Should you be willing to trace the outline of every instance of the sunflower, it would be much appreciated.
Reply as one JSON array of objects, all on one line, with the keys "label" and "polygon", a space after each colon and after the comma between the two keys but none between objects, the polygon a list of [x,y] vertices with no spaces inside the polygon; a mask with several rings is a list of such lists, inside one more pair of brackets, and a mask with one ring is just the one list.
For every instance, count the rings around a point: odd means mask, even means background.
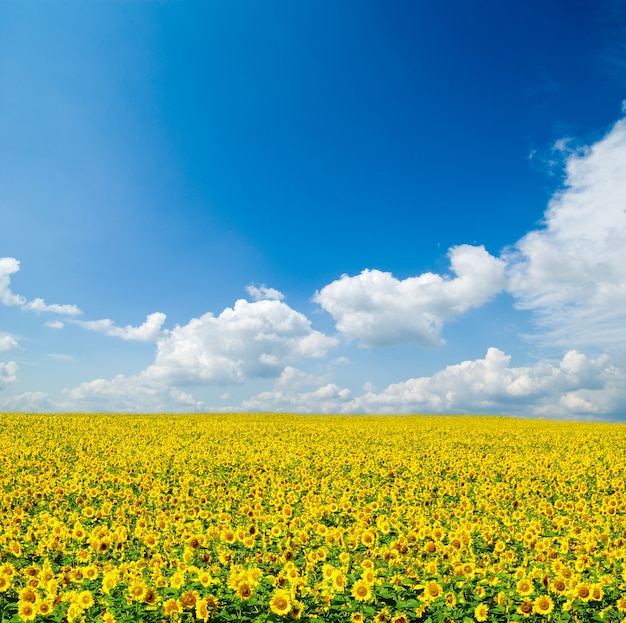
[{"label": "sunflower", "polygon": [[210,613],[205,599],[201,598],[196,601],[195,608],[195,613],[196,619],[202,620],[205,623],[207,622],[210,616]]},{"label": "sunflower", "polygon": [[376,537],[374,531],[367,530],[362,533],[361,538],[361,544],[367,547],[372,547],[375,543]]},{"label": "sunflower", "polygon": [[439,598],[443,593],[442,587],[435,581],[431,580],[424,586],[424,590],[423,597],[429,601],[433,601]]},{"label": "sunflower", "polygon": [[31,621],[35,619],[37,614],[36,609],[33,603],[20,601],[18,604],[18,614],[19,618],[23,621]]},{"label": "sunflower", "polygon": [[254,593],[254,589],[249,582],[244,581],[239,584],[237,588],[237,595],[241,600],[246,601],[252,597]]},{"label": "sunflower", "polygon": [[200,573],[199,573],[196,579],[196,581],[200,583],[205,588],[209,586],[212,582],[212,577],[210,573],[205,571],[204,571]]},{"label": "sunflower", "polygon": [[183,593],[180,597],[180,601],[184,609],[188,610],[194,608],[199,597],[198,593],[196,591],[188,590]]},{"label": "sunflower", "polygon": [[351,623],[364,623],[365,619],[364,614],[360,612],[354,612],[351,616],[351,620],[350,618]]},{"label": "sunflower", "polygon": [[604,593],[601,585],[597,584],[593,584],[591,587],[590,599],[594,601],[601,601],[603,597]]},{"label": "sunflower", "polygon": [[128,589],[128,592],[132,600],[137,601],[143,601],[147,588],[145,584],[141,581],[134,580],[130,585]]},{"label": "sunflower", "polygon": [[42,616],[47,616],[52,613],[54,609],[54,605],[50,601],[46,600],[41,600],[37,605],[37,613]]},{"label": "sunflower", "polygon": [[107,609],[101,616],[103,623],[117,623],[115,616]]},{"label": "sunflower", "polygon": [[583,583],[575,586],[575,596],[579,599],[584,602],[588,602],[591,598],[591,588],[587,583]]},{"label": "sunflower", "polygon": [[11,586],[11,579],[3,574],[0,574],[0,592],[4,592],[8,590]]},{"label": "sunflower", "polygon": [[474,618],[479,622],[483,622],[487,620],[488,616],[488,608],[486,604],[481,603],[476,606],[474,610]]},{"label": "sunflower", "polygon": [[182,613],[183,609],[181,602],[178,599],[171,598],[164,602],[162,607],[163,613],[166,617],[175,617]]},{"label": "sunflower", "polygon": [[325,580],[332,580],[333,575],[335,571],[334,567],[327,563],[322,566],[322,574]]},{"label": "sunflower", "polygon": [[289,594],[286,590],[279,589],[274,592],[269,604],[271,611],[275,614],[279,616],[284,616],[288,614],[291,609],[291,604]]},{"label": "sunflower", "polygon": [[425,553],[432,554],[436,552],[437,551],[437,547],[436,543],[432,541],[428,541],[424,546],[424,549],[423,547]]},{"label": "sunflower", "polygon": [[522,615],[525,619],[533,614],[533,603],[531,599],[524,599],[517,609],[517,613]]},{"label": "sunflower", "polygon": [[554,607],[554,603],[551,598],[547,595],[540,595],[533,601],[534,612],[541,615],[548,615],[553,611]]},{"label": "sunflower", "polygon": [[346,576],[339,570],[334,570],[332,577],[332,589],[338,592],[344,592],[346,585]]},{"label": "sunflower", "polygon": [[33,589],[29,587],[22,589],[18,593],[20,601],[29,603],[34,604],[37,600],[37,596]]},{"label": "sunflower", "polygon": [[84,570],[84,575],[86,579],[91,581],[97,579],[97,578],[99,574],[97,567],[93,565],[88,565]]},{"label": "sunflower", "polygon": [[143,596],[143,603],[150,605],[154,605],[158,600],[158,594],[155,588],[150,587],[146,589],[146,590]]},{"label": "sunflower", "polygon": [[388,623],[391,619],[391,615],[389,609],[385,607],[377,613],[374,618],[374,623]]},{"label": "sunflower", "polygon": [[517,592],[524,597],[530,595],[534,590],[532,580],[526,578],[522,578],[517,582],[516,587]]},{"label": "sunflower", "polygon": [[456,604],[456,596],[453,592],[449,592],[445,594],[445,602],[447,607],[450,608],[454,607]]},{"label": "sunflower", "polygon": [[391,623],[409,623],[409,620],[405,613],[400,612],[393,616],[391,620]]},{"label": "sunflower", "polygon": [[67,611],[66,616],[68,622],[71,623],[76,620],[78,620],[82,617],[83,611],[79,604],[75,603],[71,603]]},{"label": "sunflower", "polygon": [[210,613],[213,613],[217,611],[219,607],[219,603],[217,599],[214,595],[209,595],[205,598],[207,606],[207,607]]},{"label": "sunflower", "polygon": [[292,600],[292,608],[289,613],[289,617],[293,620],[298,620],[301,618],[304,611],[304,604],[297,600]]},{"label": "sunflower", "polygon": [[474,594],[478,597],[482,599],[485,596],[486,592],[485,587],[481,585],[474,587]]},{"label": "sunflower", "polygon": [[227,544],[231,544],[235,543],[236,539],[236,534],[234,530],[230,529],[226,529],[224,530],[223,530],[220,536],[221,540]]},{"label": "sunflower", "polygon": [[76,601],[80,607],[85,610],[90,608],[94,605],[94,601],[92,593],[88,589],[78,594]]},{"label": "sunflower", "polygon": [[102,581],[102,585],[101,589],[103,593],[109,594],[111,590],[117,586],[118,582],[118,575],[116,571],[110,571],[104,575]]},{"label": "sunflower", "polygon": [[362,602],[368,601],[372,599],[372,591],[369,583],[363,580],[364,579],[359,579],[354,583],[352,588],[351,593],[355,600]]}]

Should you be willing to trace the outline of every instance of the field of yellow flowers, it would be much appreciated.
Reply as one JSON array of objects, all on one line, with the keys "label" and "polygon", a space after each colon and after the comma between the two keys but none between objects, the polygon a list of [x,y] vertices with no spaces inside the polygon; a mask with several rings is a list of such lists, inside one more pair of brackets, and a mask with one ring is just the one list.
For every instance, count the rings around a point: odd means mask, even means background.
[{"label": "field of yellow flowers", "polygon": [[0,415],[0,622],[41,621],[70,622],[255,621],[385,622],[626,621],[626,426],[482,417],[386,416],[382,417],[255,414],[201,415]]}]

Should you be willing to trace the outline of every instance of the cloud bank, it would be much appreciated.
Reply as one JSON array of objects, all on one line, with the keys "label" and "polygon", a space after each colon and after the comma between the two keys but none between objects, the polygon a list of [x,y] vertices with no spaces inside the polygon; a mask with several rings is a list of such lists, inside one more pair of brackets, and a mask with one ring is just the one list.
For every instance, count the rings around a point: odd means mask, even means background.
[{"label": "cloud bank", "polygon": [[301,391],[297,388],[281,387],[277,383],[273,391],[261,393],[241,405],[244,410],[285,410],[301,412],[348,413],[511,413],[519,415],[547,417],[598,418],[613,414],[626,399],[626,373],[611,365],[607,355],[592,359],[574,350],[568,351],[559,363],[540,362],[532,366],[511,367],[511,356],[494,347],[488,349],[484,359],[470,360],[449,366],[431,376],[415,378],[390,385],[380,392],[370,391],[355,397],[346,389],[330,383],[316,389]]}]

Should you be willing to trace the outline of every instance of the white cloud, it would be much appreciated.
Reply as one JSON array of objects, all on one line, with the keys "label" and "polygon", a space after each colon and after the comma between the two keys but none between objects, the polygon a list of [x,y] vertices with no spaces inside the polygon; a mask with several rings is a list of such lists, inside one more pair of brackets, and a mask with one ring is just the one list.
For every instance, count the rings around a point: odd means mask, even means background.
[{"label": "white cloud", "polygon": [[[560,411],[555,407],[566,394],[585,398],[580,392],[587,392],[592,400],[587,401],[594,405],[593,412],[608,412],[612,406],[606,403],[603,410],[598,404],[607,402],[607,392],[614,373],[606,355],[592,360],[574,350],[567,352],[557,366],[543,361],[531,367],[510,367],[511,357],[497,348],[489,348],[484,359],[472,360],[449,366],[429,377],[416,378],[390,385],[379,393],[367,393],[345,406],[350,410],[371,412],[414,411],[461,412],[497,412],[517,414],[535,414],[548,404],[554,406],[553,414],[567,415],[568,403],[562,404]],[[569,406],[574,405],[571,398]]]},{"label": "white cloud", "polygon": [[20,263],[17,259],[10,257],[0,258],[0,302],[6,305],[17,305],[21,306],[23,310],[37,312],[35,313],[48,312],[73,316],[81,314],[81,310],[75,305],[46,304],[42,298],[36,298],[28,302],[25,297],[13,293],[10,288],[10,275],[17,273],[20,269]]},{"label": "white cloud", "polygon": [[216,317],[209,313],[193,319],[187,324],[162,333],[158,339],[155,362],[137,375],[127,377],[120,375],[111,380],[98,379],[67,390],[65,394],[74,408],[81,408],[129,411],[180,410],[205,410],[204,405],[180,387],[202,385],[239,384],[252,377],[278,377],[278,386],[297,386],[319,382],[322,378],[308,375],[286,365],[291,361],[323,357],[338,341],[312,329],[310,321],[281,301],[265,300],[250,303],[242,299]]},{"label": "white cloud", "polygon": [[146,375],[174,383],[188,384],[221,383],[240,383],[249,377],[276,377],[289,361],[323,357],[329,349],[336,344],[337,340],[312,329],[310,321],[302,314],[297,312],[281,301],[273,300],[263,300],[251,303],[240,298],[232,308],[226,308],[217,318],[210,313],[193,319],[186,325],[177,327],[159,339],[155,363],[146,370]]},{"label": "white cloud", "polygon": [[335,384],[330,383],[313,390],[305,392],[284,391],[278,390],[263,392],[242,403],[240,409],[244,411],[283,411],[305,413],[324,413],[339,412],[339,406],[346,403],[350,396],[350,391]]},{"label": "white cloud", "polygon": [[275,388],[283,390],[291,390],[291,391],[305,387],[316,387],[328,382],[328,378],[321,376],[306,373],[292,366],[288,366],[283,369],[280,376],[275,383]]},{"label": "white cloud", "polygon": [[166,319],[166,315],[160,312],[156,312],[148,315],[144,323],[136,328],[130,325],[123,328],[115,326],[113,321],[109,319],[104,319],[92,321],[82,321],[74,320],[73,323],[91,331],[101,332],[109,336],[119,337],[124,340],[145,341],[155,341],[160,335],[162,326]]},{"label": "white cloud", "polygon": [[8,362],[0,362],[0,390],[4,389],[8,386],[14,383],[17,379],[17,372],[19,368],[15,362],[10,361]]},{"label": "white cloud", "polygon": [[22,412],[48,412],[60,410],[56,404],[49,400],[48,396],[43,392],[26,392],[21,394],[8,396],[0,398],[0,407],[3,411]]},{"label": "white cloud", "polygon": [[616,123],[607,135],[590,147],[571,153],[567,159],[565,186],[551,200],[545,215],[545,227],[528,234],[503,256],[508,264],[508,288],[515,298],[518,308],[534,311],[541,340],[554,345],[605,350],[623,347],[626,343],[626,209],[626,118]]},{"label": "white cloud", "polygon": [[84,408],[97,411],[142,412],[187,411],[202,411],[206,409],[201,401],[196,401],[191,394],[173,386],[167,386],[151,378],[143,372],[139,375],[127,377],[119,375],[111,380],[99,379],[84,383],[75,388],[69,389],[64,392],[72,408]]},{"label": "white cloud", "polygon": [[376,392],[372,385],[366,385],[363,395],[351,397],[350,392],[330,383],[311,391],[299,391],[295,388],[281,388],[276,385],[273,391],[261,393],[240,405],[243,410],[289,410],[301,412],[354,413],[495,413],[499,414],[567,418],[609,418],[617,415],[626,398],[626,373],[610,365],[607,355],[593,359],[574,350],[570,351],[556,364],[545,362],[525,367],[510,367],[511,357],[496,348],[489,348],[484,359],[472,360],[449,366],[428,377],[414,378],[390,385],[380,392]]},{"label": "white cloud", "polygon": [[18,342],[14,338],[9,335],[0,335],[0,352],[10,350],[14,348],[18,348],[19,346]]},{"label": "white cloud", "polygon": [[14,258],[9,257],[0,258],[0,301],[5,305],[23,305],[27,300],[23,297],[12,293],[10,289],[10,275],[19,271],[19,261]]},{"label": "white cloud", "polygon": [[286,297],[279,291],[275,289],[266,287],[265,285],[261,285],[258,289],[254,284],[251,284],[246,287],[246,290],[251,297],[256,301],[263,300],[282,300]]},{"label": "white cloud", "polygon": [[44,326],[54,329],[60,329],[64,327],[64,323],[63,322],[58,320],[53,320],[55,321],[48,321],[44,323]]},{"label": "white cloud", "polygon": [[73,316],[79,315],[83,312],[75,305],[61,304],[46,304],[42,298],[35,298],[35,299],[23,305],[22,309],[29,311],[33,311],[37,313],[48,312],[64,315]]},{"label": "white cloud", "polygon": [[457,277],[450,278],[431,273],[427,273],[400,281],[390,273],[377,270],[363,270],[360,275],[352,277],[344,275],[315,294],[314,300],[333,316],[338,330],[350,339],[358,339],[364,346],[384,346],[397,343],[414,342],[429,346],[442,344],[441,334],[444,322],[452,319],[470,309],[483,304],[505,287],[505,265],[503,261],[492,256],[481,246],[461,245],[450,249],[449,254],[451,270]]}]

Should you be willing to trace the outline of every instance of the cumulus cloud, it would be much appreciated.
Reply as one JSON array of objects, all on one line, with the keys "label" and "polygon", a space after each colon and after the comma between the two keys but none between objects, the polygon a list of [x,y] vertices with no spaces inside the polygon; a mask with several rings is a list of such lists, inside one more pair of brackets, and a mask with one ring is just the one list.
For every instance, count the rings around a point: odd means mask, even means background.
[{"label": "cumulus cloud", "polygon": [[[543,362],[527,367],[510,367],[511,357],[497,348],[489,348],[484,359],[471,360],[449,366],[429,377],[416,378],[390,385],[379,393],[365,393],[346,407],[351,410],[371,412],[416,411],[455,412],[497,412],[519,414],[545,414],[545,406],[552,406],[554,415],[568,415],[566,396],[575,396],[584,400],[583,391],[600,400],[587,400],[591,404],[596,404],[592,412],[609,411],[611,406],[607,401],[606,391],[614,373],[606,355],[594,359],[590,359],[574,350],[567,352],[557,365]],[[561,409],[556,408],[555,401],[561,402]],[[570,398],[570,406],[575,398]]]},{"label": "cumulus cloud", "polygon": [[390,273],[367,269],[352,277],[346,275],[327,285],[314,295],[314,300],[333,316],[338,330],[350,339],[358,339],[363,346],[381,346],[409,342],[416,342],[426,346],[434,346],[442,343],[441,334],[444,322],[452,319],[470,309],[482,305],[505,287],[505,262],[489,254],[483,246],[460,245],[449,249],[450,269],[456,276],[451,278],[431,273],[399,280]]},{"label": "cumulus cloud", "polygon": [[12,293],[10,286],[10,276],[20,270],[19,261],[14,258],[9,257],[5,257],[0,259],[0,301],[5,305],[23,305],[27,300],[23,297]]},{"label": "cumulus cloud", "polygon": [[18,342],[14,338],[9,335],[0,335],[0,352],[10,350],[14,348],[18,348],[19,346]]},{"label": "cumulus cloud", "polygon": [[299,389],[303,387],[311,387],[318,386],[327,382],[329,380],[325,377],[306,373],[299,369],[291,366],[287,366],[283,370],[280,375],[275,384],[276,388],[292,390]]},{"label": "cumulus cloud", "polygon": [[111,380],[99,379],[84,383],[75,388],[65,390],[64,394],[73,408],[85,408],[90,410],[103,411],[130,412],[201,411],[205,409],[204,404],[200,401],[195,400],[191,394],[176,387],[168,386],[158,382],[143,372],[139,375],[127,377],[119,375]]},{"label": "cumulus cloud", "polygon": [[587,417],[598,418],[614,416],[626,398],[626,373],[610,364],[608,356],[591,358],[574,350],[568,351],[557,364],[543,362],[524,367],[512,367],[510,356],[496,348],[489,348],[484,359],[470,360],[446,367],[431,376],[410,379],[390,385],[378,393],[370,385],[362,395],[352,397],[348,390],[329,383],[312,390],[300,391],[296,388],[282,388],[276,385],[273,391],[261,393],[242,403],[242,409],[265,410],[277,409],[303,412],[374,413],[462,413],[475,412],[547,417],[574,418]]},{"label": "cumulus cloud", "polygon": [[164,331],[157,340],[157,351],[154,363],[137,375],[127,377],[120,375],[111,380],[97,379],[65,391],[72,404],[92,409],[123,410],[203,410],[205,406],[180,388],[187,386],[242,384],[247,378],[262,377],[278,378],[278,386],[300,386],[305,383],[320,382],[320,377],[311,376],[289,367],[288,362],[321,357],[337,343],[337,339],[314,330],[306,317],[279,300],[263,300],[251,302],[241,299],[217,316],[208,313],[170,331]]},{"label": "cumulus cloud", "polygon": [[64,327],[64,323],[63,322],[58,320],[53,320],[55,321],[48,321],[44,323],[44,326],[54,329],[60,329]]},{"label": "cumulus cloud", "polygon": [[262,300],[252,303],[240,298],[232,308],[227,308],[217,317],[210,313],[193,319],[186,325],[177,327],[159,339],[155,363],[145,372],[152,377],[183,384],[223,383],[240,383],[249,377],[277,377],[288,362],[324,356],[328,350],[336,344],[337,340],[312,329],[310,321],[303,315],[279,300]]},{"label": "cumulus cloud", "polygon": [[330,413],[339,411],[338,406],[346,403],[350,395],[350,391],[333,383],[329,383],[314,390],[303,392],[283,391],[277,390],[260,393],[251,399],[243,402],[240,408],[245,411],[283,411],[303,413]]},{"label": "cumulus cloud", "polygon": [[275,289],[266,287],[264,284],[257,288],[254,284],[251,284],[246,287],[246,290],[251,297],[256,301],[263,300],[283,300],[285,296],[281,292]]},{"label": "cumulus cloud", "polygon": [[162,326],[166,319],[166,314],[159,312],[155,312],[147,316],[145,322],[141,325],[137,327],[129,325],[125,327],[117,327],[111,319],[104,319],[92,321],[81,321],[75,320],[72,322],[86,329],[103,333],[110,336],[118,337],[124,340],[145,341],[155,341],[160,334]]},{"label": "cumulus cloud", "polygon": [[17,379],[17,372],[19,368],[16,363],[11,361],[9,362],[0,362],[0,390],[4,389],[8,386],[14,383]]},{"label": "cumulus cloud", "polygon": [[542,340],[554,345],[605,350],[623,347],[626,343],[626,206],[626,119],[622,119],[600,140],[591,146],[571,152],[566,160],[564,188],[554,195],[545,214],[544,227],[529,233],[502,256],[507,262],[508,289],[515,298],[517,308],[534,311]]},{"label": "cumulus cloud", "polygon": [[13,293],[10,288],[10,276],[20,270],[20,263],[17,259],[9,257],[0,258],[0,302],[8,306],[15,305],[19,305],[24,311],[32,311],[37,313],[48,312],[64,315],[75,316],[82,313],[78,306],[72,305],[46,304],[42,298],[36,298],[29,302],[25,297]]},{"label": "cumulus cloud", "polygon": [[61,410],[56,404],[52,402],[44,392],[26,392],[21,394],[7,396],[0,398],[0,409],[4,411],[21,412],[48,412]]}]

